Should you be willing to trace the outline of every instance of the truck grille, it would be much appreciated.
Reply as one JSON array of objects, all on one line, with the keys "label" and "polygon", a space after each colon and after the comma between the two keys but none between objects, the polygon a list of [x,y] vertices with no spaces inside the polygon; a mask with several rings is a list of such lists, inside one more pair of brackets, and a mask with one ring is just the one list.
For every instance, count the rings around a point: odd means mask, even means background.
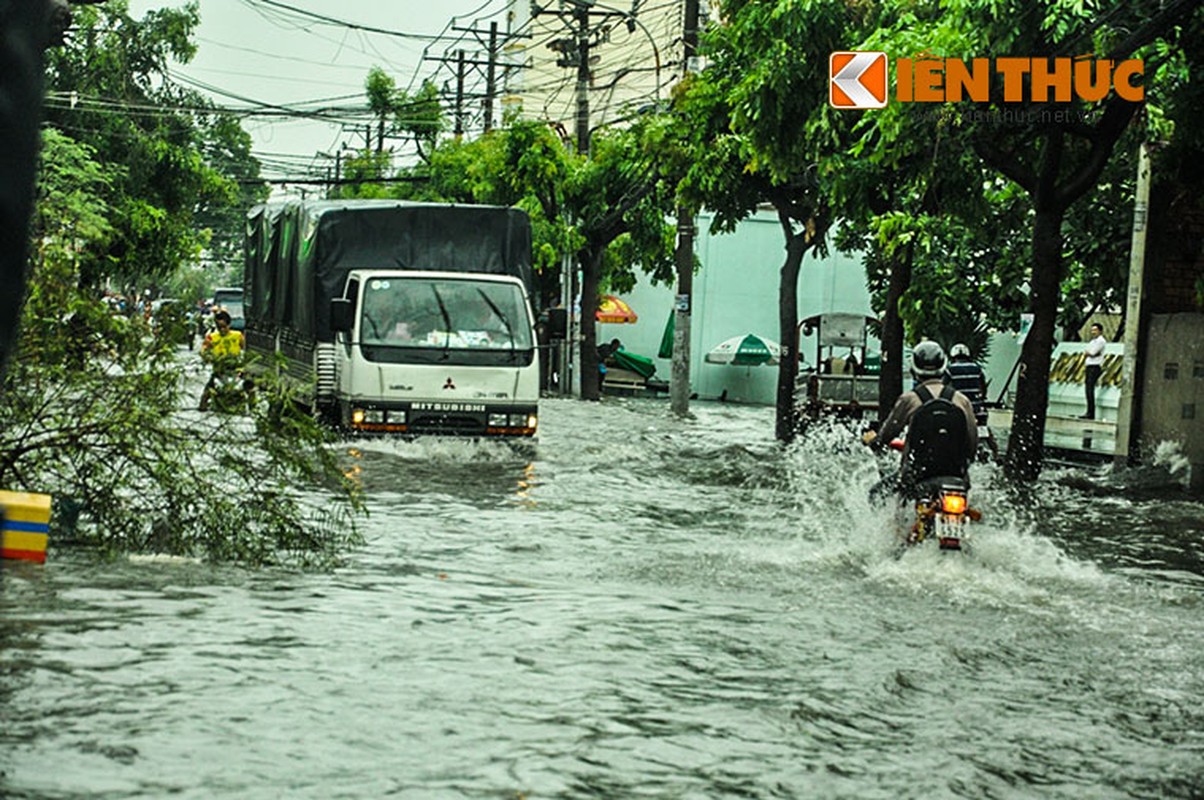
[{"label": "truck grille", "polygon": [[480,436],[486,434],[486,427],[485,420],[461,415],[449,415],[429,414],[416,417],[410,421],[409,432],[416,433],[451,435]]}]

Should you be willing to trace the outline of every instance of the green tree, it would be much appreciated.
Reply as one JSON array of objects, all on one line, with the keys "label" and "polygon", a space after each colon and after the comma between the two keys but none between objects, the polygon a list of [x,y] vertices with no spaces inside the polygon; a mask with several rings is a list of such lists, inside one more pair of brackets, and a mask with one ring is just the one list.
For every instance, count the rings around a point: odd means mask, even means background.
[{"label": "green tree", "polygon": [[857,120],[847,146],[826,156],[821,163],[832,205],[842,210],[842,224],[837,246],[862,253],[872,304],[881,319],[882,368],[879,378],[879,407],[883,412],[893,406],[904,384],[905,347],[927,337],[948,346],[958,341],[978,342],[975,352],[983,354],[984,326],[1014,310],[1015,293],[998,285],[997,272],[1009,261],[1017,262],[1013,247],[998,246],[1015,238],[1017,219],[1003,212],[1009,205],[972,154],[950,144],[957,118],[945,115],[934,117],[896,108],[880,112],[888,118],[876,122],[870,113],[838,111],[832,113]]},{"label": "green tree", "polygon": [[616,244],[657,281],[672,280],[674,231],[665,221],[674,208],[676,182],[662,170],[663,119],[651,118],[639,120],[629,128],[600,131],[591,138],[589,158],[579,161],[565,193],[565,210],[582,242],[575,255],[581,270],[580,301],[582,325],[580,356],[582,398],[589,400],[600,399],[600,387],[595,320],[600,293],[606,281],[622,281],[635,264],[626,259],[607,260],[607,250]]},{"label": "green tree", "polygon": [[195,403],[170,338],[153,336],[140,315],[113,314],[96,292],[81,287],[77,254],[102,249],[117,231],[109,224],[108,188],[123,176],[93,159],[90,148],[50,129],[45,135],[34,229],[35,265],[23,317],[19,350],[0,393],[0,486],[53,494],[57,510],[55,542],[73,535],[111,551],[148,551],[257,563],[331,563],[358,539],[354,518],[361,508],[357,487],[344,477],[322,429],[309,417],[296,413],[282,387],[266,384],[248,417],[201,416],[187,409]]},{"label": "green tree", "polygon": [[397,89],[394,79],[380,67],[374,65],[364,81],[370,110],[377,119],[377,138],[376,153],[383,153],[385,137],[389,135],[413,139],[421,161],[428,161],[445,124],[438,88],[432,81],[426,80],[419,89],[412,93]]},{"label": "green tree", "polygon": [[381,154],[384,150],[384,143],[386,123],[394,111],[397,92],[395,81],[383,69],[374,66],[369,72],[365,82],[365,89],[370,110],[375,115],[377,122],[377,137],[376,152]]},{"label": "green tree", "polygon": [[[217,285],[241,284],[246,211],[256,204],[265,202],[271,193],[268,185],[262,181],[259,162],[252,154],[252,139],[233,115],[216,110],[206,111],[212,105],[199,95],[195,101],[200,135],[199,149],[204,163],[226,179],[225,187],[215,200],[198,205],[194,210],[193,224],[203,241],[202,263],[218,266],[225,275],[213,275],[207,289]],[[175,271],[192,270],[196,263],[188,262]]]},{"label": "green tree", "polygon": [[[1029,245],[1031,249],[1030,306],[1035,322],[1025,340],[1006,466],[1008,476],[1021,480],[1034,479],[1040,472],[1048,393],[1048,375],[1066,270],[1064,227],[1069,209],[1096,188],[1115,148],[1136,114],[1139,105],[1113,92],[1096,103],[1075,99],[1064,102],[1004,102],[1000,85],[994,85],[991,102],[982,104],[963,103],[957,110],[977,111],[957,132],[956,145],[973,151],[992,172],[1015,183],[1026,194],[1032,213]],[[864,49],[882,49],[895,56],[911,56],[923,49],[939,56],[960,57],[995,54],[1072,57],[1087,52],[1115,61],[1144,56],[1146,97],[1157,96],[1159,84],[1181,69],[1173,53],[1181,26],[1199,12],[1199,1],[1181,0],[1154,8],[1139,0],[1098,8],[1093,4],[1053,0],[1037,3],[967,0],[958,3],[954,14],[942,4],[904,2],[885,4],[883,18],[896,21],[863,42]],[[899,144],[891,127],[899,115],[888,111],[874,117],[885,146]]]},{"label": "green tree", "polygon": [[720,5],[721,24],[704,36],[703,47],[713,63],[705,72],[689,81],[679,95],[678,112],[691,161],[680,189],[688,206],[705,205],[715,211],[714,229],[730,231],[762,203],[772,203],[782,228],[786,253],[779,275],[779,338],[788,355],[779,362],[775,434],[780,441],[792,440],[798,428],[795,392],[798,363],[798,283],[803,259],[808,251],[823,252],[835,217],[828,190],[824,186],[824,154],[838,149],[847,133],[847,121],[829,115],[822,87],[827,85],[828,53],[845,47],[850,33],[869,19],[862,7],[836,0],[811,0],[770,3],[728,0]]},{"label": "green tree", "polygon": [[428,80],[414,93],[401,92],[398,96],[394,112],[394,121],[399,130],[414,140],[420,159],[427,161],[437,142],[439,134],[446,128],[439,96],[438,86]]},{"label": "green tree", "polygon": [[394,191],[388,184],[382,183],[381,179],[387,176],[391,166],[391,157],[388,153],[363,150],[343,160],[341,177],[344,182],[334,188],[328,193],[331,198],[384,198],[394,196]]},{"label": "green tree", "polygon": [[582,336],[580,359],[583,398],[597,400],[600,394],[595,325],[589,324],[595,317],[599,295],[604,288],[632,287],[637,266],[658,281],[672,278],[673,229],[665,222],[672,207],[674,181],[665,170],[667,122],[654,116],[638,120],[628,128],[603,130],[594,137],[588,159],[571,152],[546,124],[520,121],[471,142],[442,141],[426,163],[407,172],[425,178],[424,184],[393,190],[392,195],[434,200],[519,206],[530,214],[533,227],[534,259],[542,304],[547,307],[558,295],[562,257],[568,253],[580,265]]},{"label": "green tree", "polygon": [[[211,103],[165,79],[169,62],[187,63],[196,51],[191,39],[200,18],[197,3],[150,11],[139,21],[129,16],[127,0],[115,0],[100,6],[76,7],[67,44],[47,52],[47,124],[90,146],[102,163],[122,166],[105,189],[114,234],[78,256],[82,282],[97,286],[109,277],[124,285],[143,286],[173,272],[180,263],[197,261],[203,247],[216,237],[198,222],[198,209],[207,210],[203,220],[217,224],[220,209],[239,208],[249,198],[238,190],[237,179],[253,179],[257,174],[249,156],[249,142],[231,119],[214,111]],[[225,215],[225,241],[231,240],[232,217]],[[220,170],[238,164],[237,175],[224,175]]]}]

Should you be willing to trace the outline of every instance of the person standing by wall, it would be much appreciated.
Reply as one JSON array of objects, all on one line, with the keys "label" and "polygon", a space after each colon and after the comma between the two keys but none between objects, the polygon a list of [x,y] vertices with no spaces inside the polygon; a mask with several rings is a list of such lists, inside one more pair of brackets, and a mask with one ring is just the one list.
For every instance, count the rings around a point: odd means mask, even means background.
[{"label": "person standing by wall", "polygon": [[1107,342],[1103,335],[1103,330],[1100,323],[1096,322],[1090,326],[1090,333],[1091,337],[1085,348],[1086,361],[1085,384],[1087,411],[1081,418],[1086,419],[1095,419],[1096,412],[1095,389],[1101,375],[1104,362],[1104,353]]}]

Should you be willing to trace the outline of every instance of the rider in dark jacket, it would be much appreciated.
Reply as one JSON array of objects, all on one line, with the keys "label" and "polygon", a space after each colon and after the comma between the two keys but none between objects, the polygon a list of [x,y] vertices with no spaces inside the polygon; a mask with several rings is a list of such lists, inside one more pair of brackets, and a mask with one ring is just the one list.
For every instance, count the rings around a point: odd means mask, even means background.
[{"label": "rider in dark jacket", "polygon": [[[968,478],[968,466],[977,450],[978,434],[973,405],[963,393],[953,390],[949,399],[964,415],[964,431],[955,431],[951,439],[958,452],[936,452],[926,451],[922,454],[912,454],[910,436],[905,443],[899,472],[887,478],[871,491],[871,496],[879,496],[888,489],[904,495],[911,495],[918,484],[930,477],[955,475],[964,479]],[[864,443],[876,448],[886,446],[909,426],[915,414],[924,404],[922,394],[932,397],[939,396],[945,388],[946,358],[943,350],[937,342],[923,341],[913,349],[912,375],[918,382],[916,389],[902,394],[878,431],[867,431],[862,438]]]}]

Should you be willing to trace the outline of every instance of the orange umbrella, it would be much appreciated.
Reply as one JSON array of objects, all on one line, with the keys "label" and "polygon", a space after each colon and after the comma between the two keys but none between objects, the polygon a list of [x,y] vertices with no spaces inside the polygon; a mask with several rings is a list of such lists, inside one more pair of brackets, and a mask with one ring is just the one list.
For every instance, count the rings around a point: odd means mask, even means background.
[{"label": "orange umbrella", "polygon": [[596,321],[603,323],[636,323],[639,317],[626,302],[612,295],[604,295],[599,302],[598,309],[596,313]]}]

